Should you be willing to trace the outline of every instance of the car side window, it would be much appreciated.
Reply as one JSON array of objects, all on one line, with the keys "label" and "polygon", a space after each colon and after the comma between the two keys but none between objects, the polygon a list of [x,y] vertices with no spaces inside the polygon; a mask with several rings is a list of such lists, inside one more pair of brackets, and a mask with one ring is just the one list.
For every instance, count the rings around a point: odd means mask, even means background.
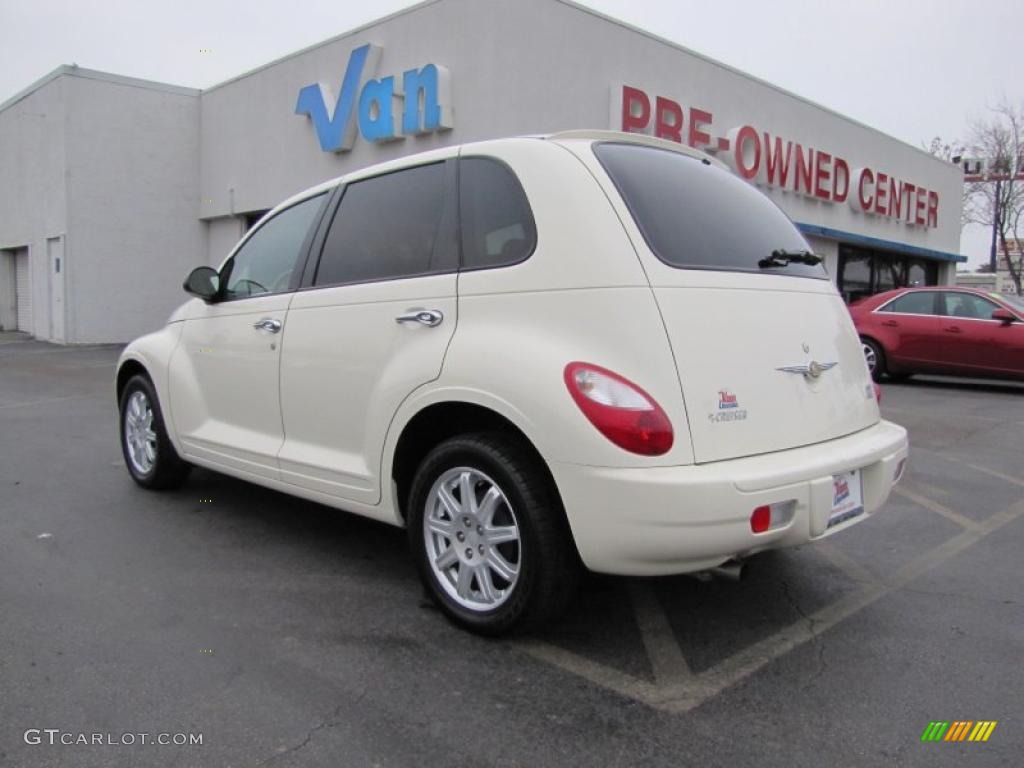
[{"label": "car side window", "polygon": [[924,315],[937,315],[935,308],[936,292],[931,291],[923,292],[914,291],[898,297],[879,310],[883,312]]},{"label": "car side window", "polygon": [[536,229],[530,205],[518,180],[506,165],[494,159],[479,157],[465,157],[459,163],[460,214],[463,258],[463,269],[473,269],[512,265],[531,256],[536,244]]},{"label": "car side window", "polygon": [[232,257],[222,278],[224,289],[223,298],[228,300],[281,292],[289,290],[293,274],[297,268],[303,245],[326,197],[326,193],[305,200],[280,212],[260,226]]},{"label": "car side window", "polygon": [[314,282],[314,286],[321,286],[410,277],[454,271],[457,265],[457,250],[445,232],[446,175],[445,163],[441,162],[405,169],[351,183],[346,187],[324,243]]},{"label": "car side window", "polygon": [[993,311],[999,308],[997,304],[977,295],[957,292],[946,292],[944,296],[945,302],[945,309],[944,314],[951,317],[969,319],[990,320]]}]

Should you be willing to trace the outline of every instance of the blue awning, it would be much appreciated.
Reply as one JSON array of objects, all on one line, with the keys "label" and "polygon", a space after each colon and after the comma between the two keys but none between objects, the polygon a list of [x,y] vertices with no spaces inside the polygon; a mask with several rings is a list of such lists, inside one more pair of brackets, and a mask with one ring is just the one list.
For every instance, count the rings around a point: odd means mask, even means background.
[{"label": "blue awning", "polygon": [[855,245],[887,250],[942,261],[961,263],[967,262],[967,257],[959,254],[940,251],[858,234],[816,225],[795,222],[796,226],[805,234],[827,238]]}]

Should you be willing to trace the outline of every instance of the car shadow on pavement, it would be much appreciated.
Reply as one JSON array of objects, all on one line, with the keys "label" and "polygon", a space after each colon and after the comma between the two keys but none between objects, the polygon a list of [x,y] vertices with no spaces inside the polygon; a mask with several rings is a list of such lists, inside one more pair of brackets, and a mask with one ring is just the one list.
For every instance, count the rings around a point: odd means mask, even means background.
[{"label": "car shadow on pavement", "polygon": [[[790,625],[796,623],[857,588],[857,583],[811,547],[759,554],[749,559],[742,581],[702,580],[689,576],[630,578],[587,573],[565,615],[523,638],[528,642],[542,642],[640,680],[654,680],[646,647],[651,640],[649,623],[638,621],[638,599],[658,614],[656,624],[670,644],[677,646],[691,672],[697,674]],[[271,582],[292,568],[311,578],[313,589],[322,588],[325,601],[354,579],[361,586],[352,593],[354,599],[372,602],[385,620],[391,632],[411,635],[460,632],[430,605],[418,580],[404,530],[197,468],[183,488],[168,495],[168,502],[187,511],[204,529],[204,539],[227,558],[241,549],[254,561],[268,563],[268,572],[254,577]],[[426,610],[413,617],[406,615],[411,602]]]}]

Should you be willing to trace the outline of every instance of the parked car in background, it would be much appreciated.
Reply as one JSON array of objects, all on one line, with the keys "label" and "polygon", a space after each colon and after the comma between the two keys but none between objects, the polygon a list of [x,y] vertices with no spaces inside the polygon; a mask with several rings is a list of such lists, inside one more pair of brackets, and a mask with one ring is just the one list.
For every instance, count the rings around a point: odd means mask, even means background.
[{"label": "parked car in background", "polygon": [[1024,379],[1024,301],[1019,297],[962,287],[934,287],[903,288],[870,296],[853,303],[849,308],[860,338],[868,367],[876,381],[885,376],[900,378],[920,373],[992,378]]},{"label": "parked car in background", "polygon": [[795,545],[841,532],[880,509],[906,466],[907,432],[883,419],[846,308],[817,256],[782,210],[716,159],[680,145],[634,134],[585,131],[451,147],[362,170],[299,194],[267,214],[217,269],[198,267],[185,282],[192,297],[161,330],[130,343],[119,361],[116,383],[124,460],[135,482],[152,489],[181,483],[191,463],[406,528],[426,589],[450,617],[474,631],[495,634],[552,617],[570,600],[580,564],[604,573],[648,575],[706,571],[766,549]]}]

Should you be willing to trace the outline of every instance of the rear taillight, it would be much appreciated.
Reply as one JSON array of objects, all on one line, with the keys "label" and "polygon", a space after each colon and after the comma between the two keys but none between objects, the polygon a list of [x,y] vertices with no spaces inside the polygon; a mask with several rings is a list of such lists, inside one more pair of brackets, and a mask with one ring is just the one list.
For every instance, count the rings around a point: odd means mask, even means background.
[{"label": "rear taillight", "polygon": [[652,397],[639,387],[618,374],[596,365],[573,361],[564,368],[564,379],[571,396],[588,420],[607,438],[616,445],[633,453],[652,456],[664,454],[671,449],[673,442],[673,430],[667,415]]}]

